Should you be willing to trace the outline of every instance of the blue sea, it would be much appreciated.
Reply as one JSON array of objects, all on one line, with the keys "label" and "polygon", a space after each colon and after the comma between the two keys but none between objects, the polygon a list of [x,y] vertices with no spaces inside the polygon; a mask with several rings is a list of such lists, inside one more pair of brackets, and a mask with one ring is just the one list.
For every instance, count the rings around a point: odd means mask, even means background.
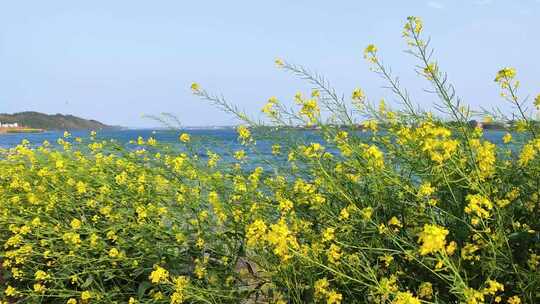
[{"label": "blue sea", "polygon": [[[224,145],[231,146],[236,144],[237,135],[235,130],[230,127],[225,129],[199,129],[176,131],[178,130],[146,129],[102,130],[97,132],[97,139],[106,140],[112,139],[121,144],[128,144],[130,140],[136,140],[140,136],[146,139],[152,137],[162,143],[166,143],[175,144],[179,142],[178,137],[180,133],[189,133],[194,138],[205,138],[213,141],[217,141]],[[64,131],[48,131],[40,133],[24,133],[0,134],[0,148],[7,148],[15,146],[19,144],[25,139],[29,141],[32,146],[36,146],[41,144],[45,141],[52,143],[56,142],[58,138],[63,138]],[[70,131],[71,138],[79,137],[84,139],[90,137],[90,131],[82,130]]]},{"label": "blue sea", "polygon": [[[191,146],[202,159],[206,159],[208,155],[207,151],[211,151],[220,155],[221,159],[227,162],[233,161],[233,152],[243,149],[251,160],[248,167],[264,166],[264,160],[271,158],[275,160],[276,158],[272,153],[272,145],[276,143],[274,140],[257,140],[256,148],[247,148],[242,146],[238,140],[238,135],[235,128],[224,128],[220,129],[191,129],[179,130],[145,129],[103,130],[97,132],[97,140],[113,140],[129,149],[134,149],[139,147],[129,141],[136,141],[139,136],[146,140],[151,137],[157,140],[160,145],[166,146],[177,152],[185,151],[185,147],[179,140],[180,133],[188,133],[191,137]],[[47,131],[42,133],[24,133],[0,134],[0,148],[9,148],[14,147],[19,144],[24,140],[28,141],[31,147],[39,147],[45,140],[55,146],[58,139],[64,136],[64,131]],[[72,141],[77,137],[83,138],[83,142],[88,142],[90,135],[90,131],[70,131],[71,136],[66,141]],[[314,141],[318,141],[318,136],[314,135],[310,130],[303,132],[299,132],[297,138],[302,138],[309,142]],[[287,155],[282,155],[279,159],[284,162]]]},{"label": "blue sea", "polygon": [[[157,140],[159,144],[170,147],[174,150],[181,151],[186,148],[180,143],[179,138],[180,133],[190,133],[192,146],[202,158],[206,158],[208,150],[219,154],[226,161],[231,161],[233,152],[245,148],[238,141],[238,136],[235,128],[224,128],[222,129],[193,129],[179,130],[145,129],[105,130],[97,131],[97,140],[113,140],[117,143],[123,145],[128,149],[133,149],[138,147],[129,141],[136,141],[138,137],[142,137],[146,140],[151,137]],[[47,131],[40,133],[24,133],[0,134],[0,148],[10,148],[20,144],[24,139],[29,142],[31,147],[39,147],[45,140],[55,146],[58,139],[64,136],[64,131]],[[272,157],[271,148],[273,142],[265,140],[257,141],[257,147],[256,151],[252,149],[246,149],[247,156],[257,154],[257,159],[260,160],[265,157]],[[83,138],[83,142],[88,142],[90,135],[90,131],[85,130],[83,131],[70,131],[71,137],[66,141],[72,141],[77,137]]]},{"label": "blue sea", "polygon": [[[237,139],[236,129],[230,128],[225,128],[223,129],[192,129],[179,131],[179,130],[142,129],[108,130],[98,131],[98,139],[108,140],[112,139],[121,144],[128,145],[130,140],[135,140],[140,136],[146,139],[150,137],[155,138],[158,142],[174,146],[179,144],[178,136],[182,133],[187,133],[191,135],[192,141],[198,144],[200,148],[204,150],[209,149],[215,152],[229,152],[242,148]],[[0,148],[8,148],[13,147],[21,143],[23,139],[28,140],[32,146],[37,146],[46,141],[54,144],[58,138],[63,137],[63,131],[48,131],[41,133],[36,133],[0,134]],[[265,154],[269,154],[271,150],[271,145],[282,138],[281,134],[275,134],[272,141],[263,140],[259,140],[257,146],[260,153]],[[505,133],[504,131],[486,130],[484,134],[485,138],[498,145],[502,145],[502,138]],[[297,131],[298,135],[306,141],[318,141],[318,136],[312,131]],[[87,138],[90,136],[90,131],[71,131],[72,138],[76,137]]]}]

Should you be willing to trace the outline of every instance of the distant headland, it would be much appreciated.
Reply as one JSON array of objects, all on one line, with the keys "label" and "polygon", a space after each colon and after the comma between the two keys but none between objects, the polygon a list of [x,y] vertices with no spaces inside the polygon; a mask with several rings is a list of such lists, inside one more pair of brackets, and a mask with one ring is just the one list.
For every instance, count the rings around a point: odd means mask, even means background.
[{"label": "distant headland", "polygon": [[95,120],[89,120],[72,115],[56,114],[51,115],[32,111],[10,114],[0,113],[0,133],[17,133],[40,132],[48,130],[86,130],[118,129],[119,127],[107,125]]}]

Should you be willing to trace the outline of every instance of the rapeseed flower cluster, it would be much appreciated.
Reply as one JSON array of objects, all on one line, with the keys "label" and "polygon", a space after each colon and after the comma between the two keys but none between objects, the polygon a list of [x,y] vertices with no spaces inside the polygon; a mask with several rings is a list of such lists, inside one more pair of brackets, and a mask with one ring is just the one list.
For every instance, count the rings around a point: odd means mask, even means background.
[{"label": "rapeseed flower cluster", "polygon": [[[102,139],[96,131],[77,139],[68,133],[56,142],[31,147],[27,140],[15,147],[0,150],[0,303],[281,303],[416,303],[538,303],[540,253],[538,213],[539,206],[538,181],[540,177],[538,126],[524,115],[501,136],[502,146],[491,141],[480,129],[468,124],[470,110],[452,97],[439,65],[431,60],[422,20],[411,16],[402,30],[408,48],[420,60],[419,74],[433,84],[443,112],[452,115],[452,122],[418,109],[384,66],[375,45],[369,45],[363,52],[375,72],[387,80],[402,107],[395,110],[390,102],[371,103],[362,89],[354,89],[351,95],[339,95],[320,77],[278,58],[276,66],[308,80],[315,88],[308,97],[296,94],[297,110],[290,110],[272,96],[262,110],[270,119],[270,125],[261,125],[193,83],[192,93],[234,113],[243,123],[236,129],[239,148],[223,153],[197,146],[203,141],[193,134],[179,132],[177,145],[169,146],[153,138],[135,137],[128,146]],[[498,72],[495,79],[512,103],[522,105],[514,90],[518,86],[515,69],[505,68]],[[297,126],[311,130],[299,133]]]}]

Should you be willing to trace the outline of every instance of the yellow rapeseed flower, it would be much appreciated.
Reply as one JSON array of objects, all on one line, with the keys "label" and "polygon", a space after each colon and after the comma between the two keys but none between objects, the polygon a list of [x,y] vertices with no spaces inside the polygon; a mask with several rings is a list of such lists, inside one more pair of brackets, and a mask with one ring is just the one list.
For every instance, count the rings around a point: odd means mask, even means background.
[{"label": "yellow rapeseed flower", "polygon": [[178,304],[183,303],[185,299],[183,294],[178,292],[175,292],[171,295],[170,299],[170,303],[173,304]]},{"label": "yellow rapeseed flower", "polygon": [[157,144],[157,140],[155,138],[151,137],[147,140],[147,144],[150,146],[155,146]]},{"label": "yellow rapeseed flower", "polygon": [[432,283],[428,282],[424,282],[419,286],[418,291],[418,297],[426,299],[431,299],[433,294],[433,290]]},{"label": "yellow rapeseed flower", "polygon": [[331,241],[335,239],[335,228],[331,227],[325,229],[322,235],[322,242],[327,242]]},{"label": "yellow rapeseed flower", "polygon": [[365,95],[362,89],[358,88],[355,88],[352,93],[352,100],[357,102],[361,102],[364,101],[365,97]]},{"label": "yellow rapeseed flower", "polygon": [[36,281],[43,281],[48,279],[49,277],[49,276],[45,271],[39,270],[35,272],[34,276]]},{"label": "yellow rapeseed flower", "polygon": [[470,194],[466,196],[466,200],[470,203],[464,208],[465,213],[470,214],[474,214],[481,218],[488,218],[490,215],[490,211],[493,207],[492,202],[488,198],[483,196],[479,194]]},{"label": "yellow rapeseed flower", "polygon": [[246,152],[243,150],[239,150],[235,152],[234,153],[234,158],[241,161],[242,159],[243,161],[246,157]]},{"label": "yellow rapeseed flower", "polygon": [[243,145],[244,144],[251,141],[251,133],[248,127],[244,126],[245,125],[241,125],[237,127],[238,137],[241,141]]},{"label": "yellow rapeseed flower", "polygon": [[369,44],[364,50],[364,58],[371,62],[375,63],[377,60],[376,54],[378,49],[377,48],[374,44]]},{"label": "yellow rapeseed flower", "polygon": [[509,143],[512,139],[512,135],[510,133],[506,133],[503,137],[502,139],[505,144]]},{"label": "yellow rapeseed flower", "polygon": [[496,76],[495,81],[500,83],[506,81],[513,79],[516,75],[516,71],[514,68],[510,67],[506,67],[498,71]]},{"label": "yellow rapeseed flower", "polygon": [[539,94],[535,97],[534,102],[534,104],[536,108],[540,110],[540,94]]},{"label": "yellow rapeseed flower", "polygon": [[394,260],[394,257],[391,255],[386,254],[384,255],[379,257],[379,260],[385,264],[385,267],[389,267]]},{"label": "yellow rapeseed flower", "polygon": [[518,163],[520,166],[524,166],[528,165],[528,163],[534,159],[538,153],[538,150],[540,150],[540,140],[537,139],[529,142],[523,146],[519,156]]},{"label": "yellow rapeseed flower", "polygon": [[420,250],[419,249],[421,255],[425,255],[445,250],[446,241],[446,237],[449,233],[449,231],[443,227],[437,225],[431,224],[425,224],[423,230],[419,235],[418,241],[421,245]]},{"label": "yellow rapeseed flower", "polygon": [[321,279],[320,279],[315,282],[314,287],[315,296],[319,298],[321,298],[322,297],[328,293],[329,283],[327,279],[325,278]]},{"label": "yellow rapeseed flower", "polygon": [[487,141],[485,141],[477,147],[477,160],[479,172],[482,179],[489,177],[494,174],[494,170],[495,170],[494,166],[496,162],[496,147],[494,144]]},{"label": "yellow rapeseed flower", "polygon": [[378,122],[375,120],[367,120],[362,123],[363,130],[375,132],[378,130]]},{"label": "yellow rapeseed flower", "polygon": [[494,280],[487,279],[489,280],[486,281],[487,287],[483,289],[484,294],[495,295],[497,292],[502,291],[500,292],[504,291],[504,285]]},{"label": "yellow rapeseed flower", "polygon": [[391,226],[397,227],[399,228],[403,227],[403,226],[401,222],[397,217],[394,216],[388,221],[388,225]]},{"label": "yellow rapeseed flower", "polygon": [[457,243],[455,241],[451,241],[446,248],[446,251],[449,256],[452,256],[455,252],[455,251],[457,248]]},{"label": "yellow rapeseed flower", "polygon": [[81,294],[81,300],[86,301],[90,300],[92,297],[92,293],[89,291],[83,291]]},{"label": "yellow rapeseed flower", "polygon": [[371,219],[373,212],[373,208],[371,207],[367,207],[360,210],[360,212],[361,216],[364,221],[367,221]]},{"label": "yellow rapeseed flower", "polygon": [[438,65],[435,63],[429,63],[423,70],[423,75],[429,80],[433,80],[434,77],[437,77],[437,75],[439,71]]},{"label": "yellow rapeseed flower", "polygon": [[342,294],[339,293],[333,290],[329,292],[327,296],[327,304],[340,304],[342,300]]},{"label": "yellow rapeseed flower", "polygon": [[272,145],[272,153],[273,155],[277,155],[281,153],[281,145],[277,144],[273,144],[275,145]]},{"label": "yellow rapeseed flower", "polygon": [[80,229],[81,225],[81,221],[78,219],[73,219],[70,224],[70,225],[73,230],[77,230]]},{"label": "yellow rapeseed flower", "polygon": [[418,190],[418,195],[422,197],[427,197],[431,195],[435,190],[436,189],[431,186],[431,183],[427,182],[425,182],[421,184]]},{"label": "yellow rapeseed flower", "polygon": [[200,90],[200,85],[197,83],[196,82],[192,82],[190,87],[193,92],[199,92]]},{"label": "yellow rapeseed flower", "polygon": [[466,298],[467,304],[479,304],[484,303],[484,294],[481,292],[472,288],[467,288],[464,293],[464,297]]},{"label": "yellow rapeseed flower", "polygon": [[289,248],[296,249],[299,247],[298,243],[295,237],[288,228],[287,224],[283,218],[278,223],[271,225],[270,230],[268,233],[266,238],[273,247],[273,252],[278,256],[284,261],[289,260],[292,256]]},{"label": "yellow rapeseed flower", "polygon": [[304,116],[308,119],[308,123],[311,124],[317,123],[316,122],[320,114],[320,109],[318,103],[316,99],[310,99],[306,100],[302,100],[301,104],[301,108],[299,112],[300,115]]},{"label": "yellow rapeseed flower", "polygon": [[116,248],[111,248],[108,253],[109,257],[114,258],[118,257],[119,253],[118,249]]},{"label": "yellow rapeseed flower", "polygon": [[392,303],[393,304],[421,304],[421,301],[410,292],[408,291],[406,292],[398,292],[395,298]]},{"label": "yellow rapeseed flower", "polygon": [[278,104],[279,102],[277,98],[273,96],[274,97],[270,97],[267,102],[262,109],[262,112],[273,118],[277,117],[278,113],[277,109],[275,108]]},{"label": "yellow rapeseed flower", "polygon": [[477,251],[481,249],[480,248],[478,245],[470,243],[466,243],[464,247],[461,250],[461,258],[465,260],[479,260],[479,257],[473,254]]},{"label": "yellow rapeseed flower", "polygon": [[33,285],[33,289],[35,293],[40,294],[41,294],[45,293],[46,289],[47,288],[43,285],[39,283],[37,283]]},{"label": "yellow rapeseed flower", "polygon": [[149,277],[152,283],[157,284],[163,283],[167,281],[169,277],[169,272],[165,269],[157,265],[154,265],[154,269],[151,273]]},{"label": "yellow rapeseed flower", "polygon": [[508,304],[521,304],[522,302],[520,298],[518,296],[514,295],[515,296],[510,297],[507,301]]},{"label": "yellow rapeseed flower", "polygon": [[342,256],[341,249],[338,245],[334,244],[331,244],[329,250],[328,248],[327,257],[329,262],[335,264],[337,264]]},{"label": "yellow rapeseed flower", "polygon": [[190,135],[186,133],[183,133],[179,136],[179,140],[182,142],[186,143],[190,141]]},{"label": "yellow rapeseed flower", "polygon": [[8,285],[5,291],[5,294],[8,296],[12,297],[17,295],[18,293],[18,291],[13,287],[9,285]]},{"label": "yellow rapeseed flower", "polygon": [[376,169],[380,169],[384,167],[384,155],[382,151],[376,146],[374,145],[370,145],[365,151],[365,155],[367,159],[368,157],[368,162],[372,167]]}]

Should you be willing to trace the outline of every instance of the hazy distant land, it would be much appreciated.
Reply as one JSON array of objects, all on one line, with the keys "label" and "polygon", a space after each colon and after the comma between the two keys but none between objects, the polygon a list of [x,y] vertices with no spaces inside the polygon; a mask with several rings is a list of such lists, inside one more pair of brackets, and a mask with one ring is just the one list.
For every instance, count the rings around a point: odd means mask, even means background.
[{"label": "hazy distant land", "polygon": [[0,123],[4,125],[17,123],[18,127],[0,127],[0,133],[33,132],[38,132],[48,130],[86,130],[118,129],[120,127],[107,125],[98,121],[81,118],[73,115],[55,114],[52,115],[31,111],[10,114],[2,113],[0,115]]}]

